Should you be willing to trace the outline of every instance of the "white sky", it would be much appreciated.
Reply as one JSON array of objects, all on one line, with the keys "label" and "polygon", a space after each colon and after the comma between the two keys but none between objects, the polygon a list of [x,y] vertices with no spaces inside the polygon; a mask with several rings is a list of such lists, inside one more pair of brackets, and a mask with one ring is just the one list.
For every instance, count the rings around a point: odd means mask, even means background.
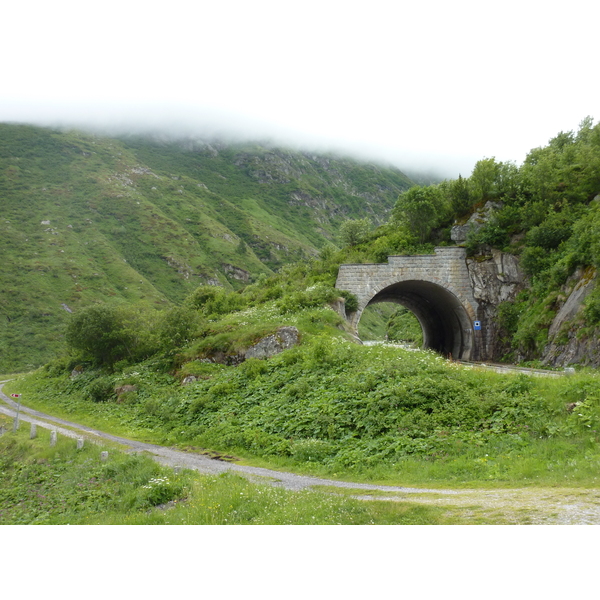
[{"label": "white sky", "polygon": [[0,121],[128,127],[175,127],[188,133],[219,132],[291,142],[318,149],[330,148],[392,162],[401,168],[433,169],[451,177],[469,175],[476,160],[487,157],[520,162],[531,148],[544,145],[561,130],[574,130],[586,115],[599,119],[600,84],[597,26],[600,6],[589,0],[564,2],[520,0],[391,1],[307,0],[301,2],[264,0],[158,1],[106,0],[100,4],[66,0],[20,0],[2,8],[0,91]]}]

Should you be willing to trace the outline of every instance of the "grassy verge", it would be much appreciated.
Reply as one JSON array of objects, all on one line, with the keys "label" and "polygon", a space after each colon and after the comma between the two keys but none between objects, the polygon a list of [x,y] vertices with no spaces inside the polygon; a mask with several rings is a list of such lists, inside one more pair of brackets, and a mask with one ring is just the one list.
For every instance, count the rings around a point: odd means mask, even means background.
[{"label": "grassy verge", "polygon": [[28,440],[24,432],[4,433],[0,440],[0,524],[210,524],[214,525],[233,524],[448,524],[462,521],[459,517],[447,515],[444,509],[407,503],[365,502],[312,491],[294,492],[253,484],[236,475],[204,476],[188,471],[177,473],[159,466],[147,457],[127,455],[111,450],[108,461],[100,461],[101,448],[90,444],[78,451],[73,440],[61,438],[53,449],[48,446],[48,432],[42,432],[37,440]]},{"label": "grassy verge", "polygon": [[[0,437],[0,524],[81,524],[156,525],[330,524],[352,525],[431,524],[524,524],[589,522],[596,515],[600,490],[580,490],[572,488],[554,488],[483,491],[459,491],[453,494],[431,493],[395,493],[320,486],[311,491],[294,492],[252,483],[234,473],[215,476],[201,475],[191,471],[174,472],[158,465],[145,456],[133,456],[110,450],[108,460],[102,461],[99,455],[103,448],[89,445],[78,451],[74,440],[61,438],[53,449],[48,446],[48,432],[42,431],[36,440],[28,440],[25,432],[7,433]],[[7,425],[9,420],[0,415],[0,425]]]},{"label": "grassy verge", "polygon": [[7,381],[18,377],[23,374],[21,373],[17,374],[0,374],[0,382],[3,381]]}]

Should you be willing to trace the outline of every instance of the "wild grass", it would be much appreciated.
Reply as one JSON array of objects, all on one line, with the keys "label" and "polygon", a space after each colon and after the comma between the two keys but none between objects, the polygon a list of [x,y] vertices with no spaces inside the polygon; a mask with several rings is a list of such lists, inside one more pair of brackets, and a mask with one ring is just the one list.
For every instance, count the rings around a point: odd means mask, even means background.
[{"label": "wild grass", "polygon": [[100,459],[101,446],[88,445],[77,451],[74,440],[61,438],[55,448],[48,447],[48,432],[43,432],[37,440],[28,440],[22,432],[4,434],[0,439],[0,524],[101,524],[140,525],[163,524],[172,525],[321,524],[440,524],[461,521],[446,517],[442,509],[406,503],[369,503],[314,491],[293,492],[264,485],[253,484],[238,475],[207,476],[184,470],[178,473],[157,465],[148,457],[127,455],[111,450],[106,461]]},{"label": "wild grass", "polygon": [[185,496],[190,479],[187,473],[177,474],[160,466],[147,457],[126,455],[111,449],[107,462],[100,459],[101,448],[89,443],[78,451],[74,439],[60,437],[56,446],[50,448],[48,431],[42,429],[35,440],[27,440],[25,432],[5,433],[0,439],[0,524],[73,524],[89,521],[90,516],[113,512],[145,511],[154,506],[179,499]]}]

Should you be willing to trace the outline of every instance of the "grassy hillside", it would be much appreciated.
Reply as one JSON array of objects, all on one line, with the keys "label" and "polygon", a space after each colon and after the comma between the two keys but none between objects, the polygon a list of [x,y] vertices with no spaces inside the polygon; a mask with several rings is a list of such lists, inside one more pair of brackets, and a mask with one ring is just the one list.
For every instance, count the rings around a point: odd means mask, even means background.
[{"label": "grassy hillside", "polygon": [[[201,287],[186,300],[186,326],[195,314],[196,322],[176,343],[150,345],[153,333],[163,326],[147,321],[144,338],[124,335],[137,329],[122,323],[105,337],[87,328],[84,310],[74,320],[79,336],[69,336],[72,352],[35,372],[4,385],[7,392],[22,394],[27,405],[113,433],[185,448],[219,450],[259,464],[330,476],[434,485],[594,485],[599,462],[600,380],[591,372],[551,379],[482,372],[447,361],[433,353],[381,346],[367,347],[352,343],[343,330],[343,318],[327,305],[338,293],[326,283],[331,265],[316,260],[311,268],[297,266],[253,284],[240,293]],[[298,328],[299,344],[268,359],[243,358],[244,350],[284,326]],[[113,343],[114,353],[106,353],[106,343]]]},{"label": "grassy hillside", "polygon": [[[566,486],[595,488],[600,459],[600,378],[592,369],[553,379],[485,372],[448,361],[432,353],[385,346],[366,347],[353,343],[342,316],[331,307],[341,293],[333,288],[339,263],[382,260],[390,253],[421,251],[442,240],[457,215],[468,216],[475,206],[494,198],[502,202],[493,218],[467,238],[470,253],[488,252],[493,246],[520,252],[531,279],[531,299],[515,302],[516,342],[524,315],[579,266],[598,267],[597,163],[600,129],[591,127],[533,154],[521,169],[486,159],[478,164],[471,178],[424,188],[414,187],[400,197],[391,217],[373,232],[358,226],[354,240],[340,251],[325,243],[317,258],[284,266],[274,273],[253,241],[259,225],[274,230],[276,198],[255,192],[224,199],[216,181],[249,179],[259,189],[277,176],[285,187],[293,179],[290,159],[237,149],[224,164],[238,164],[230,173],[213,168],[214,181],[200,173],[203,160],[218,161],[226,150],[210,147],[145,146],[140,140],[111,141],[122,160],[146,170],[135,180],[131,165],[127,182],[107,170],[103,197],[92,184],[87,192],[82,178],[60,188],[66,196],[77,186],[84,223],[76,211],[60,225],[65,203],[57,196],[19,233],[19,171],[13,160],[6,170],[13,214],[5,216],[20,251],[13,255],[21,270],[2,264],[12,277],[37,282],[27,297],[17,286],[10,288],[23,311],[42,307],[46,296],[62,288],[52,266],[68,253],[71,301],[77,307],[64,334],[69,350],[35,372],[5,384],[5,392],[20,394],[27,405],[117,434],[200,451],[225,452],[252,464],[335,477],[405,484],[463,487]],[[186,248],[197,248],[200,226],[186,228],[192,204],[187,195],[193,180],[203,211],[225,229],[225,213],[233,211],[226,234],[236,241],[236,251],[263,270],[247,286],[227,278],[227,270],[213,272],[223,286],[201,285],[202,277],[170,272],[159,259],[163,237],[172,239],[181,259]],[[407,340],[418,336],[404,311],[381,309],[367,325],[375,335]],[[298,344],[267,359],[246,358],[247,350],[285,327],[297,327]],[[54,160],[67,162],[74,173],[84,158],[64,147]],[[113,269],[96,281],[106,295],[95,295],[90,269]],[[595,294],[583,313],[590,328],[597,320]],[[22,187],[21,199],[36,191],[42,199],[53,184],[45,182],[41,189]],[[144,522],[142,515],[114,516],[114,522]],[[157,169],[161,154],[180,170]],[[294,247],[311,249],[311,230]],[[161,201],[150,202],[151,194],[161,190]],[[312,214],[330,224],[316,206]],[[143,242],[132,246],[130,230]],[[423,227],[410,228],[419,215]],[[384,330],[377,319],[389,319]],[[111,302],[92,304],[103,296]],[[6,464],[9,478],[15,464]],[[78,227],[87,235],[75,238]],[[19,508],[10,518],[21,519]]]},{"label": "grassy hillside", "polygon": [[196,141],[163,141],[142,137],[114,139],[73,131],[67,132],[20,125],[0,124],[0,364],[0,371],[28,369],[48,361],[62,343],[62,332],[69,313],[93,302],[144,302],[158,308],[178,303],[200,284],[216,284],[234,290],[284,264],[314,255],[327,240],[337,241],[336,234],[345,219],[370,215],[375,223],[384,219],[401,191],[412,184],[401,172],[348,160],[252,145],[236,146]]}]

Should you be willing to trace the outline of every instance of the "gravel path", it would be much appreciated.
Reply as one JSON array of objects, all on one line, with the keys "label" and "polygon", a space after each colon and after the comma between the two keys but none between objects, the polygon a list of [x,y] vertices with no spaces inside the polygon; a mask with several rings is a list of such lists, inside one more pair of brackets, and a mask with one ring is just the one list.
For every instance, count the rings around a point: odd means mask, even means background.
[{"label": "gravel path", "polygon": [[[353,497],[362,499],[407,502],[445,507],[452,514],[473,519],[473,523],[486,522],[525,524],[600,524],[600,489],[566,488],[538,488],[479,490],[460,490],[426,489],[347,482],[299,475],[262,468],[237,465],[203,455],[136,441],[102,432],[82,425],[61,419],[21,406],[20,422],[33,423],[72,438],[84,438],[94,443],[112,442],[121,445],[126,452],[145,452],[158,462],[168,466],[192,469],[202,473],[215,474],[232,471],[246,477],[251,481],[296,490],[322,486],[355,490]],[[13,400],[2,392],[2,384],[7,382],[0,382],[0,413],[15,417],[17,405]]]},{"label": "gravel path", "polygon": [[[120,444],[129,452],[146,452],[159,462],[169,466],[193,469],[202,473],[217,474],[232,470],[253,480],[292,490],[299,490],[316,486],[330,486],[366,490],[408,493],[456,494],[450,490],[436,490],[375,485],[339,481],[305,476],[256,467],[242,466],[190,452],[186,452],[158,445],[136,441],[102,432],[83,425],[57,418],[41,412],[21,406],[20,415],[20,422],[36,423],[38,427],[54,430],[65,436],[73,438],[84,438],[96,443],[106,440]],[[17,403],[1,391],[4,382],[0,382],[0,398],[6,405],[0,405],[0,413],[13,417],[16,415]]]}]

